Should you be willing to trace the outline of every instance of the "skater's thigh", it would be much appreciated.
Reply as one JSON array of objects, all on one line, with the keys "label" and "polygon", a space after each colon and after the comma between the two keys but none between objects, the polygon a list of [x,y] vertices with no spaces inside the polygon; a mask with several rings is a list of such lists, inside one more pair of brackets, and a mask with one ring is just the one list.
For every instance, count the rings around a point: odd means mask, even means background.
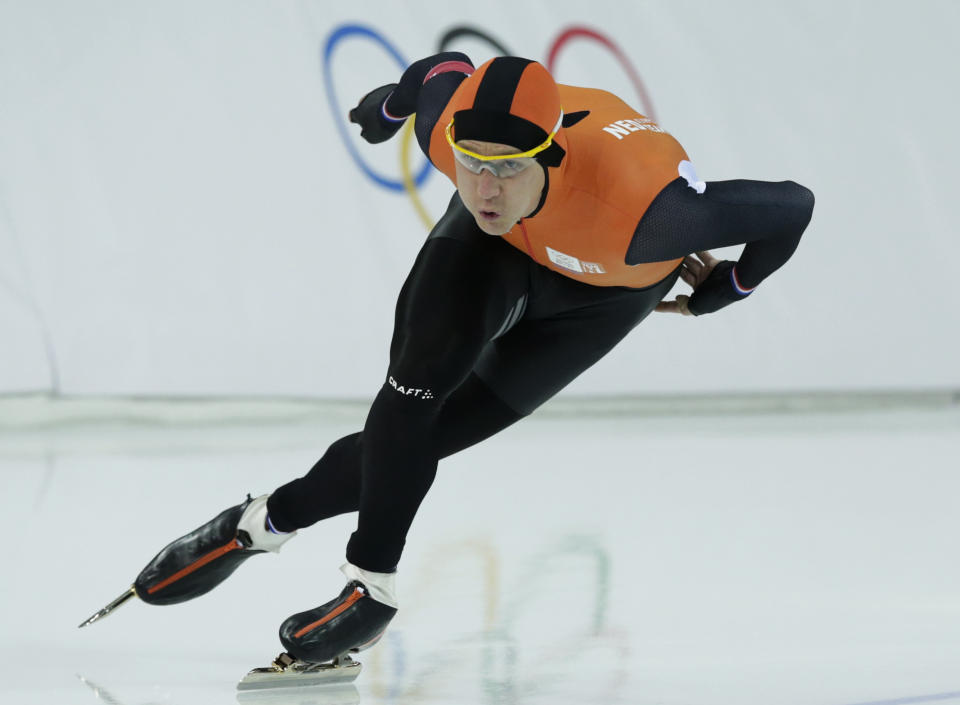
[{"label": "skater's thigh", "polygon": [[438,458],[444,458],[482,441],[509,426],[524,416],[513,409],[487,386],[476,374],[471,373],[466,380],[455,389],[444,402],[437,419],[433,442]]},{"label": "skater's thigh", "polygon": [[463,207],[454,205],[446,214],[421,250],[400,294],[397,304],[393,339],[391,344],[389,374],[397,386],[431,391],[434,396],[442,398],[451,392],[467,378],[483,349],[496,334],[524,294],[528,283],[527,264],[521,254],[500,239],[484,235],[476,237],[476,225]]},{"label": "skater's thigh", "polygon": [[[570,309],[560,304],[552,313],[523,319],[505,335],[488,345],[476,367],[477,374],[494,393],[519,414],[528,414],[553,396],[612,349],[655,308],[672,287],[678,275],[678,270],[659,283],[643,290],[615,289],[597,289],[594,302],[584,303],[584,292],[579,287],[569,299],[577,301]],[[537,308],[549,307],[549,301],[540,300]]]}]

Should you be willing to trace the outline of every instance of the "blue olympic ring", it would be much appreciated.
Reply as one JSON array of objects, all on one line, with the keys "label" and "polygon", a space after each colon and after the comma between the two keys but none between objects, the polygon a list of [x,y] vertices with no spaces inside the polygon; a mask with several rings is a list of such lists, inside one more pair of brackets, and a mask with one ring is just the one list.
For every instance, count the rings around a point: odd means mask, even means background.
[{"label": "blue olympic ring", "polygon": [[[331,71],[331,56],[336,45],[345,38],[355,35],[368,38],[379,44],[396,60],[402,70],[406,69],[409,64],[390,42],[371,28],[361,25],[344,25],[337,28],[328,38],[324,47],[323,60],[323,72],[327,97],[334,115],[336,126],[352,158],[362,171],[376,183],[388,189],[403,192],[405,187],[402,181],[382,176],[368,166],[353,144],[334,92]],[[424,165],[413,180],[418,188],[426,181],[433,169],[429,161],[425,160]]]}]

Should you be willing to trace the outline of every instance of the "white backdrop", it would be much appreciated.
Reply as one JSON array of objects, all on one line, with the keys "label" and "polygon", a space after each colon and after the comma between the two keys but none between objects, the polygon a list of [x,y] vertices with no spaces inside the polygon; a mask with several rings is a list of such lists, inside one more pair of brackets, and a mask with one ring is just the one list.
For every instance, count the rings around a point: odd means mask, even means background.
[{"label": "white backdrop", "polygon": [[[400,179],[400,140],[370,147],[352,130],[342,139],[343,113],[369,89],[399,78],[400,66],[380,42],[393,46],[407,62],[435,52],[443,32],[460,24],[488,33],[514,53],[545,61],[554,39],[571,26],[589,26],[621,48],[649,91],[652,105],[644,105],[626,71],[607,48],[581,38],[562,47],[554,70],[559,81],[612,89],[679,137],[704,178],[794,179],[812,188],[818,198],[814,218],[794,258],[745,303],[697,320],[656,314],[569,390],[579,394],[960,386],[956,267],[960,252],[954,206],[958,147],[955,40],[960,28],[960,4],[950,0],[913,3],[860,1],[781,3],[762,0],[639,2],[553,0],[549,2],[424,3],[377,0],[330,9],[322,0],[169,2],[4,0],[0,2],[0,393],[53,388],[69,394],[370,396],[382,382],[396,293],[426,233],[407,194],[376,185],[350,157],[348,144],[388,179]],[[419,190],[428,210],[437,218],[453,187],[434,172]],[[450,45],[481,61],[496,53],[488,42],[468,37]],[[344,33],[326,58],[328,40],[346,25],[364,25],[373,35]]]}]

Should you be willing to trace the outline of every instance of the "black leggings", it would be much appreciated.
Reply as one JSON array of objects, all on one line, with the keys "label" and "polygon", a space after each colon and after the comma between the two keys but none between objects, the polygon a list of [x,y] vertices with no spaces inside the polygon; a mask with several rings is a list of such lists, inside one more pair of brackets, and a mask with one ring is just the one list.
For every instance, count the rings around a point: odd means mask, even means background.
[{"label": "black leggings", "polygon": [[303,528],[325,518],[359,509],[358,526],[347,548],[347,560],[362,568],[382,572],[396,569],[412,519],[435,477],[437,461],[487,438],[533,411],[606,354],[661,301],[675,283],[679,269],[654,286],[643,289],[589,286],[548,270],[500,238],[482,233],[455,193],[447,211],[422,248],[399,296],[387,379],[373,403],[363,430],[334,442],[308,474],[277,489],[268,501],[271,520],[279,530]]}]

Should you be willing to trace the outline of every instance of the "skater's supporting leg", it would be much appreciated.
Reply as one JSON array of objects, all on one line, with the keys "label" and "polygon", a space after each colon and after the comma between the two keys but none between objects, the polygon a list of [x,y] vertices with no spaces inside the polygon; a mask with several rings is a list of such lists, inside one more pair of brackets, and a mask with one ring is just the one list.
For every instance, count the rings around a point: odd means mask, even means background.
[{"label": "skater's supporting leg", "polygon": [[[526,263],[516,258],[516,251],[504,242],[489,237],[468,243],[447,238],[435,238],[427,242],[399,299],[387,379],[372,405],[363,432],[361,460],[361,485],[358,525],[347,547],[347,561],[363,569],[379,572],[392,572],[398,563],[409,527],[435,476],[439,455],[434,443],[443,404],[468,377],[487,344],[502,326],[504,317],[524,291],[514,291],[526,285]],[[521,263],[517,275],[510,278],[509,262]]]},{"label": "skater's supporting leg", "polygon": [[[594,288],[541,269],[541,283],[534,289],[528,318],[490,345],[474,361],[473,367],[511,407],[527,414],[606,354],[649,313],[668,292],[680,273],[678,268],[662,281],[646,289]],[[361,464],[362,481],[358,529],[353,535],[346,554],[349,562],[372,571],[390,572],[400,559],[406,532],[435,475],[437,456],[427,444],[436,413],[415,397],[384,386],[367,419]],[[467,362],[469,358],[437,343],[427,348],[401,340],[402,355],[391,364],[392,379],[406,379],[408,369],[417,389],[431,389],[427,381],[436,378],[441,395],[446,390],[442,381],[454,378],[459,364]],[[456,337],[456,327],[431,326],[432,335],[439,330]],[[437,358],[429,358],[426,351],[439,351]],[[415,376],[414,369],[425,370],[421,378]],[[535,299],[549,293],[540,304]],[[376,432],[376,442],[366,433]]]}]

